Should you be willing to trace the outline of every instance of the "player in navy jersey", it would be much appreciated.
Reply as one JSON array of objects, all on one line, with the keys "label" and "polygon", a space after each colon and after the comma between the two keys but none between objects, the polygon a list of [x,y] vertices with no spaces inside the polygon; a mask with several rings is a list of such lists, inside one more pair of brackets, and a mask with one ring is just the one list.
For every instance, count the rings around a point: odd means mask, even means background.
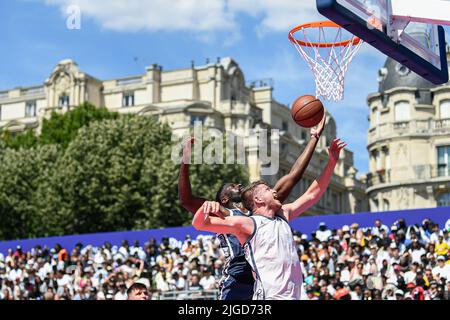
[{"label": "player in navy jersey", "polygon": [[[251,267],[246,260],[244,250],[236,236],[229,234],[218,234],[218,238],[226,260],[223,271],[223,275],[219,283],[219,300],[251,300],[253,296],[254,280]],[[300,180],[310,161],[321,134],[324,128],[326,117],[326,115],[316,128],[311,129],[311,138],[302,154],[298,158],[288,174],[282,177],[276,184],[274,188],[277,192],[279,201],[282,203],[287,199],[293,188]],[[206,200],[193,196],[189,176],[189,166],[191,154],[191,148],[195,139],[191,138],[183,144],[183,158],[180,169],[179,182],[179,197],[181,205],[187,210],[194,214],[196,213]],[[241,192],[243,188],[241,184],[231,183],[225,183],[218,191],[216,197],[216,201],[221,204],[219,214],[223,216],[248,216],[252,214],[241,204]]]}]

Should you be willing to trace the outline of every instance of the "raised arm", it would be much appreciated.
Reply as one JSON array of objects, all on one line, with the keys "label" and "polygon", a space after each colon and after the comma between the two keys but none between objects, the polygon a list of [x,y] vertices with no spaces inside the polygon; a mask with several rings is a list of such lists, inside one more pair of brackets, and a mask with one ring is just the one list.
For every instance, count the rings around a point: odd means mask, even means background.
[{"label": "raised arm", "polygon": [[296,184],[300,181],[311,159],[320,137],[323,131],[326,119],[326,110],[324,116],[317,128],[311,129],[311,138],[302,154],[298,158],[292,167],[290,172],[286,175],[281,178],[276,184],[274,188],[277,192],[278,198],[282,204],[286,200]]},{"label": "raised arm", "polygon": [[293,220],[297,217],[302,213],[314,205],[318,202],[326,190],[330,181],[332,175],[335,167],[339,159],[340,152],[347,144],[339,139],[335,139],[332,143],[329,149],[329,159],[328,163],[319,179],[314,181],[305,193],[299,198],[294,202],[289,204],[283,205],[282,209],[285,216],[289,221]]},{"label": "raised arm", "polygon": [[206,199],[198,198],[193,196],[192,191],[189,174],[189,166],[191,155],[191,149],[194,142],[194,138],[192,137],[183,142],[183,153],[182,162],[180,168],[179,180],[178,187],[179,200],[182,207],[194,214],[202,206]]},{"label": "raised arm", "polygon": [[[179,199],[181,206],[190,212],[195,214],[207,199],[196,197],[193,196],[192,191],[189,174],[189,166],[191,155],[192,146],[194,143],[194,139],[195,138],[191,137],[183,142],[183,153],[182,162],[180,166],[180,170],[178,187],[178,191]],[[216,215],[223,216],[228,216],[229,212],[225,207],[220,206],[219,212],[216,213]]]},{"label": "raised arm", "polygon": [[254,231],[254,225],[251,218],[243,216],[230,216],[221,218],[209,216],[212,214],[216,214],[220,209],[219,203],[206,201],[193,217],[192,225],[198,230],[206,231],[215,233],[226,234],[234,234],[243,245]]}]

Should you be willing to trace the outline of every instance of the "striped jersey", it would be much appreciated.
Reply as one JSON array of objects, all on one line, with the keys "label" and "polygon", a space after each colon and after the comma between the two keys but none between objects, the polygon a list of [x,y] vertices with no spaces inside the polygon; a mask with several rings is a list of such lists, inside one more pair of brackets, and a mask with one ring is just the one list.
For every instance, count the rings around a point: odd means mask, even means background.
[{"label": "striped jersey", "polygon": [[[253,284],[254,282],[251,266],[247,262],[245,257],[245,253],[243,248],[237,237],[231,234],[218,234],[217,236],[220,242],[220,246],[223,251],[225,258],[225,262],[223,270],[223,276],[219,283],[223,283],[232,276],[237,282],[248,284]],[[248,216],[237,209],[230,209],[230,216]]]},{"label": "striped jersey", "polygon": [[302,279],[301,267],[291,228],[283,216],[277,215],[273,218],[270,218],[259,215],[252,215],[250,218],[254,221],[255,227],[254,232],[245,245],[245,252],[247,260],[253,269],[256,280],[253,299],[256,300],[299,300],[301,295]]}]

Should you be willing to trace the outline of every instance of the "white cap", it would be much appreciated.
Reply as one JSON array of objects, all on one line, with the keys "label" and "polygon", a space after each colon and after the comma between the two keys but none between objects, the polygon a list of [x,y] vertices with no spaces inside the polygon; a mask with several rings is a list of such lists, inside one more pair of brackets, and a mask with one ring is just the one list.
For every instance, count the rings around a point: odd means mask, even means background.
[{"label": "white cap", "polygon": [[349,231],[349,226],[348,225],[344,225],[342,229],[342,231],[347,232]]},{"label": "white cap", "polygon": [[393,241],[390,245],[390,248],[393,249],[397,248],[397,246]]},{"label": "white cap", "polygon": [[402,290],[398,289],[395,291],[396,296],[397,295],[402,295],[403,297],[404,293]]},{"label": "white cap", "polygon": [[306,234],[302,234],[301,239],[306,240],[308,238]]},{"label": "white cap", "polygon": [[134,283],[139,283],[145,285],[148,289],[152,287],[151,286],[149,281],[150,280],[145,278],[141,278],[139,279]]}]

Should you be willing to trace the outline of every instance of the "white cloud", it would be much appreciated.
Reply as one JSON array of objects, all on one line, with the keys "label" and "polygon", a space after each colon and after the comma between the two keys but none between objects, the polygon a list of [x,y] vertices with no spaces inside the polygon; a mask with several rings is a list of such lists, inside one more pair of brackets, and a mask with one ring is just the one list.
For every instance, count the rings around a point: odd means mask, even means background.
[{"label": "white cloud", "polygon": [[158,0],[111,0],[107,1],[101,0],[43,0],[46,4],[59,6],[65,15],[68,5],[78,5],[83,16],[92,18],[104,28],[117,31],[180,31],[184,30],[196,32],[227,31],[238,32],[239,28],[238,15],[242,14],[253,17],[258,18],[256,30],[260,35],[269,32],[286,32],[292,27],[300,23],[318,19],[322,19],[316,9],[315,0],[209,0]]},{"label": "white cloud", "polygon": [[324,19],[324,17],[319,14],[316,8],[316,0],[305,0],[301,1],[295,0],[229,0],[229,7],[232,12],[239,13],[244,13],[253,16],[261,16],[262,18],[257,27],[258,34],[263,35],[268,32],[286,32],[297,25],[303,23]]},{"label": "white cloud", "polygon": [[234,21],[233,14],[227,10],[225,1],[221,0],[171,0],[170,2],[166,0],[110,0],[106,1],[102,0],[45,0],[46,4],[59,6],[65,15],[67,7],[71,5],[79,5],[82,15],[92,18],[105,28],[117,31],[138,31],[142,30],[153,31],[178,31],[182,30],[199,31],[233,30],[236,25]]}]

